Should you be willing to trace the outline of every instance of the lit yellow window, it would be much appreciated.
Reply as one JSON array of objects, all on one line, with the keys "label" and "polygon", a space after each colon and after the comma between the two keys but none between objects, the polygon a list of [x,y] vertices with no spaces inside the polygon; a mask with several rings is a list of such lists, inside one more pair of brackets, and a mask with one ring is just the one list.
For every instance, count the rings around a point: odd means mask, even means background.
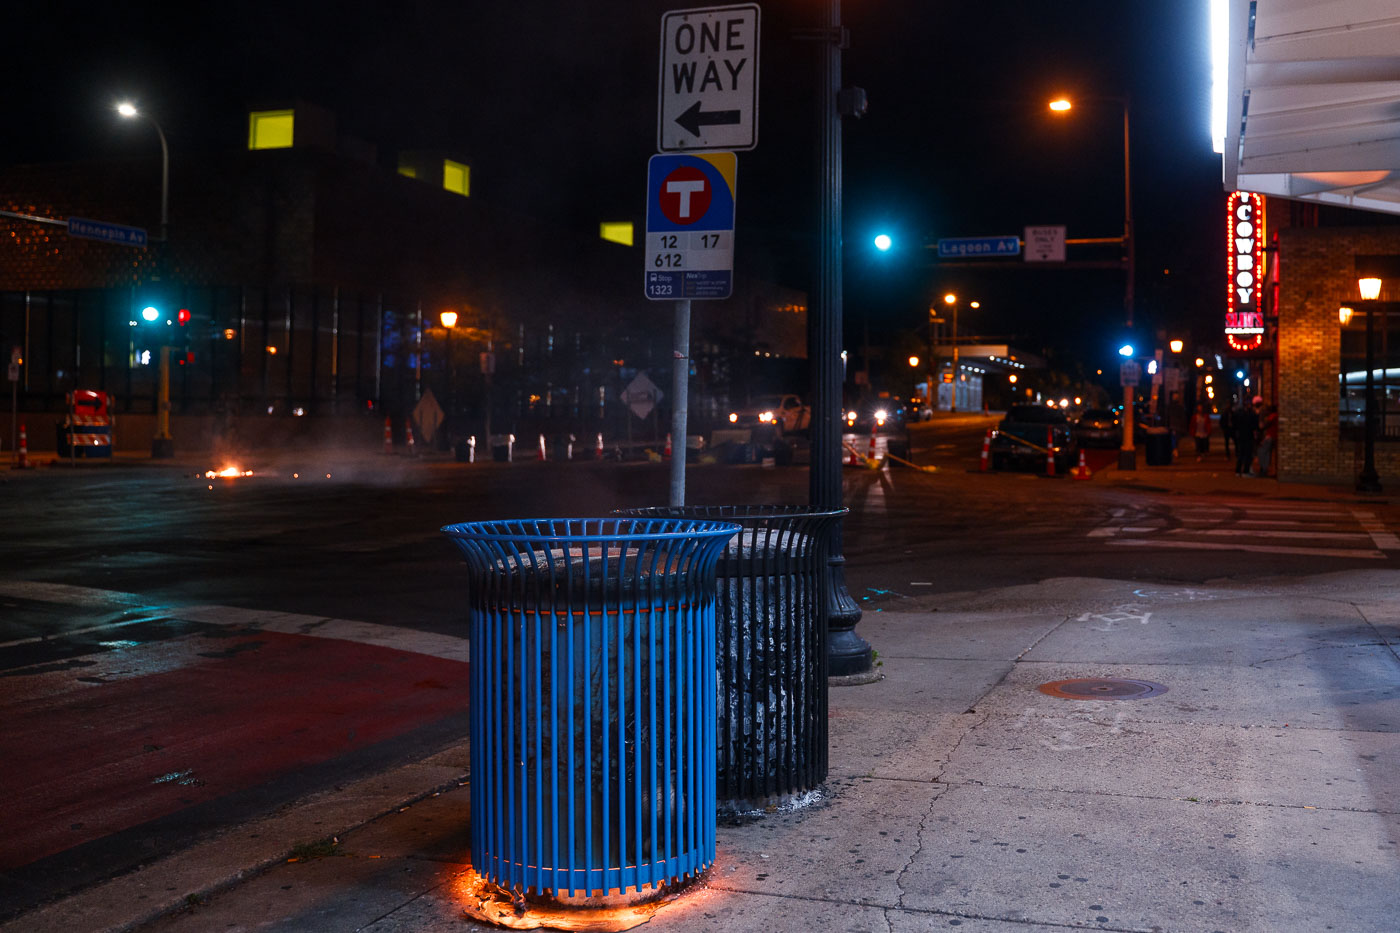
[{"label": "lit yellow window", "polygon": [[633,245],[634,237],[633,224],[629,222],[601,222],[600,227],[600,235],[602,239],[628,246]]},{"label": "lit yellow window", "polygon": [[281,110],[250,113],[249,132],[249,150],[288,148],[293,146],[294,110]]},{"label": "lit yellow window", "polygon": [[443,185],[446,190],[465,196],[469,196],[469,185],[470,171],[468,165],[445,159],[443,163]]}]

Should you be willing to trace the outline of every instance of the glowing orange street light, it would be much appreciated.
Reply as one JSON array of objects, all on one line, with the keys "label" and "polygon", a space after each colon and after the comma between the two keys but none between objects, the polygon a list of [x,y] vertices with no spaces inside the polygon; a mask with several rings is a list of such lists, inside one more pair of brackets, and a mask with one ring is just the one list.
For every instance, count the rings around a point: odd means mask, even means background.
[{"label": "glowing orange street light", "polygon": [[1059,98],[1048,102],[1049,109],[1056,112],[1066,112],[1072,109],[1072,103],[1067,99],[1063,98]]},{"label": "glowing orange street light", "polygon": [[1169,346],[1172,353],[1177,354],[1182,353],[1184,346],[1184,342],[1178,338],[1170,341]]},{"label": "glowing orange street light", "polygon": [[911,368],[917,368],[920,362],[920,358],[916,355],[912,355],[908,358],[908,362]]}]

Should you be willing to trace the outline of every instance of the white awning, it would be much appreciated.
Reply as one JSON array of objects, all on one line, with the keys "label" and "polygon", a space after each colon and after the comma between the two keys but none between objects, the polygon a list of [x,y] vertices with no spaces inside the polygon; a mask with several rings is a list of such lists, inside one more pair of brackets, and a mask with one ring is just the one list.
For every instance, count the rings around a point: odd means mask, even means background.
[{"label": "white awning", "polygon": [[1400,213],[1400,0],[1228,0],[1229,38],[1223,180],[1226,191],[1238,190],[1381,212]]}]

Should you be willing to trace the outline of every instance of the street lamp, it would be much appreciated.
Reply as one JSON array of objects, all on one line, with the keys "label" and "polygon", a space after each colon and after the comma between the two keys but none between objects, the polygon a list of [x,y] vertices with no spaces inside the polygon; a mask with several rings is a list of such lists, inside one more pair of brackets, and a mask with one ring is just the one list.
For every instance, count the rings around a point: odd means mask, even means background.
[{"label": "street lamp", "polygon": [[958,316],[957,296],[953,293],[948,293],[943,296],[943,303],[953,309],[952,345],[952,373],[953,379],[950,403],[950,412],[957,412],[957,400],[959,357],[958,330],[957,320]]},{"label": "street lamp", "polygon": [[440,313],[440,322],[445,329],[445,353],[447,365],[447,416],[451,418],[453,407],[454,384],[453,373],[453,361],[451,347],[451,335],[458,321],[458,312],[447,310]]},{"label": "street lamp", "polygon": [[[1126,279],[1124,299],[1124,309],[1126,328],[1132,330],[1134,318],[1134,297],[1135,255],[1131,199],[1130,162],[1130,106],[1128,96],[1116,97],[1088,97],[1088,101],[1105,101],[1121,104],[1123,117],[1123,179],[1124,215],[1122,241],[1126,262]],[[1134,406],[1134,386],[1124,385],[1124,401],[1125,423],[1119,459],[1119,469],[1136,469],[1136,452],[1133,445],[1132,421]],[[1049,109],[1056,114],[1065,114],[1072,110],[1073,104],[1068,98],[1061,97],[1049,102]]]},{"label": "street lamp", "polygon": [[888,251],[892,246],[892,238],[888,235],[883,233],[876,236],[873,241],[875,247],[882,252]]},{"label": "street lamp", "polygon": [[1356,491],[1366,493],[1378,493],[1382,491],[1374,461],[1374,451],[1376,428],[1376,408],[1374,386],[1374,321],[1376,313],[1376,303],[1381,291],[1382,281],[1379,277],[1366,277],[1358,278],[1358,287],[1361,299],[1367,303],[1366,314],[1366,352],[1364,444],[1364,462],[1362,471],[1356,482]]},{"label": "street lamp", "polygon": [[156,130],[161,145],[162,161],[160,229],[160,241],[165,242],[167,238],[168,228],[169,155],[166,137],[159,123],[151,116],[142,112],[132,102],[124,101],[116,105],[116,112],[125,119],[141,118],[147,120]]}]

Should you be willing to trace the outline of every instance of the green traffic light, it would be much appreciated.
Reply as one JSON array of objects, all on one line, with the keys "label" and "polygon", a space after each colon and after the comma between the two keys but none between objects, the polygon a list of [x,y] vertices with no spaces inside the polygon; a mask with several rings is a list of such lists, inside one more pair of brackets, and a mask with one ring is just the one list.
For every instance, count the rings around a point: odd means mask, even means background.
[{"label": "green traffic light", "polygon": [[144,320],[148,322],[155,322],[159,317],[159,310],[152,306],[148,306],[142,310],[141,315]]}]

